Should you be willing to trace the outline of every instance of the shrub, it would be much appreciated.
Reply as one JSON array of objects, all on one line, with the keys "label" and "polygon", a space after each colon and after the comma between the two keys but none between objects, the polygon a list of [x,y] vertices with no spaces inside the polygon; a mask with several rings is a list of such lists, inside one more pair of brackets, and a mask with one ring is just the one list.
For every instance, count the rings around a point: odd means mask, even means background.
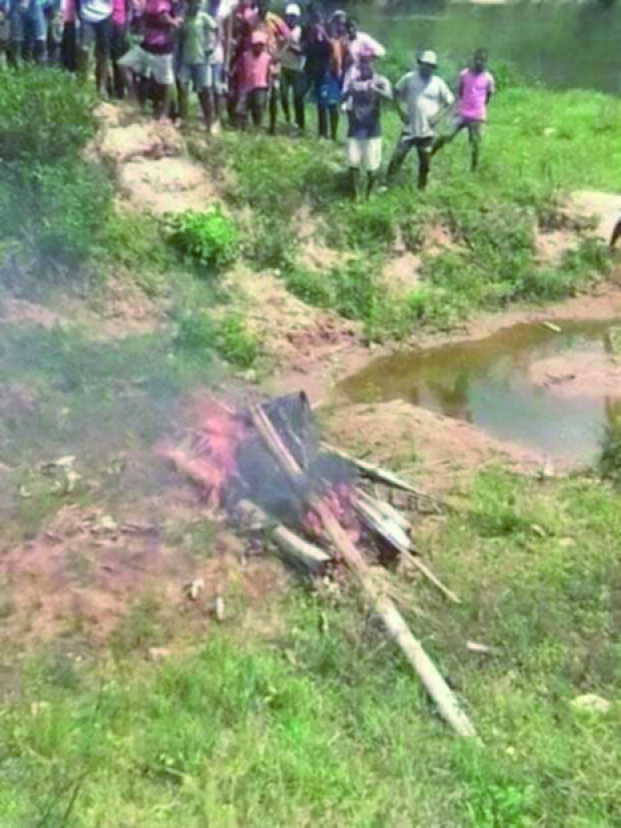
[{"label": "shrub", "polygon": [[111,202],[111,185],[101,169],[85,161],[68,161],[63,164],[32,165],[16,164],[6,168],[2,183],[3,196],[0,200],[0,237],[17,239],[36,268],[38,278],[49,273],[51,263],[65,268],[76,266],[85,259],[97,242],[98,235],[104,225]]},{"label": "shrub", "polygon": [[251,367],[258,355],[258,346],[255,338],[246,331],[242,318],[239,314],[231,313],[220,319],[214,319],[207,310],[190,310],[182,313],[178,321],[178,329],[174,341],[175,348],[189,357],[194,357],[204,360],[209,360],[212,353],[216,353],[233,366],[243,369]]},{"label": "shrub", "polygon": [[95,126],[93,111],[95,100],[89,87],[79,84],[67,73],[49,68],[25,67],[20,72],[12,73],[0,85],[0,159],[5,162],[18,161],[42,163],[51,163],[76,155],[94,134]]},{"label": "shrub", "polygon": [[602,476],[613,481],[617,485],[621,485],[621,415],[612,420],[607,426],[602,439],[599,461],[599,470]]},{"label": "shrub", "polygon": [[207,211],[201,212],[189,210],[171,219],[170,223],[171,229],[169,237],[170,242],[185,255],[205,267],[220,270],[235,261],[238,249],[238,238],[236,228],[232,220],[216,206]]}]

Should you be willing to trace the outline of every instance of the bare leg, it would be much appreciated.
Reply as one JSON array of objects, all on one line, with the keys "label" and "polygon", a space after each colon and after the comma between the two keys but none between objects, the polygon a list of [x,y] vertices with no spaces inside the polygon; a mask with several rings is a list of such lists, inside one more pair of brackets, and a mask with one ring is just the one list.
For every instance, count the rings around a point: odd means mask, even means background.
[{"label": "bare leg", "polygon": [[417,150],[419,166],[417,186],[419,190],[423,190],[426,188],[429,174],[431,153],[429,146],[417,146]]},{"label": "bare leg", "polygon": [[333,141],[337,141],[338,137],[339,117],[339,113],[338,106],[334,105],[329,107],[329,111],[330,129],[331,137]]},{"label": "bare leg", "polygon": [[387,176],[388,182],[393,181],[404,162],[412,146],[412,142],[402,136],[398,142],[388,167]]},{"label": "bare leg", "polygon": [[206,87],[205,87],[199,91],[199,100],[207,130],[211,130],[213,116],[212,111],[211,97],[210,90]]}]

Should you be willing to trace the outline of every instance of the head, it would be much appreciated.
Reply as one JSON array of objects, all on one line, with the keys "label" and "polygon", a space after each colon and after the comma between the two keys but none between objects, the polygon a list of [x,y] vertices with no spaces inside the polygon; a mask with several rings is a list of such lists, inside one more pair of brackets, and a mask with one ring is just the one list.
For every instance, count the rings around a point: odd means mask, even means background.
[{"label": "head", "polygon": [[289,3],[285,10],[285,21],[289,29],[293,29],[299,25],[300,20],[301,16],[301,12],[300,8],[297,4],[293,3]]},{"label": "head", "polygon": [[313,3],[310,3],[307,8],[307,14],[308,20],[311,25],[320,25],[322,22],[322,15],[321,11],[319,7]]},{"label": "head", "polygon": [[472,64],[473,72],[480,73],[484,71],[487,65],[488,58],[488,54],[486,50],[482,49],[477,49],[473,55]]},{"label": "head", "polygon": [[269,0],[257,0],[256,7],[258,15],[261,20],[265,19],[269,10]]},{"label": "head", "polygon": [[252,53],[255,57],[259,57],[263,53],[267,46],[267,38],[263,32],[253,32],[251,39],[251,47]]},{"label": "head", "polygon": [[332,15],[330,19],[330,30],[333,37],[342,37],[346,34],[347,14],[342,10],[337,10]]},{"label": "head", "polygon": [[371,50],[364,49],[360,55],[358,66],[361,79],[366,80],[370,79],[373,75],[374,71],[374,56]]},{"label": "head", "polygon": [[353,41],[356,37],[358,33],[358,24],[356,18],[348,18],[346,22],[346,30],[348,38]]},{"label": "head", "polygon": [[200,8],[201,4],[201,0],[187,0],[186,12],[189,16],[194,17],[198,12]]},{"label": "head", "polygon": [[431,50],[425,50],[417,57],[418,71],[420,76],[424,79],[429,79],[435,71],[437,67],[437,58],[435,53]]}]

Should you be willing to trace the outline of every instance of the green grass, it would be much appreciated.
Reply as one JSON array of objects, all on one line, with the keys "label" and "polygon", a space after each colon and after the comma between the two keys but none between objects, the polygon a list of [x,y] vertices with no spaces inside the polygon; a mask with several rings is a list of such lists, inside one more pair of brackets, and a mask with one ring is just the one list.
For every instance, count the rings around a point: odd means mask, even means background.
[{"label": "green grass", "polygon": [[[490,106],[490,123],[484,146],[482,166],[476,177],[469,172],[467,143],[462,136],[434,160],[430,188],[423,196],[413,189],[414,175],[406,165],[395,188],[357,206],[348,199],[341,150],[324,142],[227,134],[211,143],[209,152],[194,148],[216,176],[226,169],[234,174],[224,178],[223,191],[231,208],[253,213],[244,245],[245,256],[259,267],[280,268],[290,289],[310,303],[342,309],[386,335],[409,330],[420,321],[447,327],[479,309],[500,309],[514,301],[547,301],[567,296],[605,274],[607,265],[603,247],[591,239],[557,265],[538,263],[535,252],[535,230],[563,224],[559,207],[570,190],[587,188],[616,191],[621,170],[615,148],[614,125],[621,115],[621,104],[611,96],[583,91],[554,92],[541,88],[512,87],[510,77]],[[296,240],[303,209],[311,209],[315,242],[356,255],[360,263],[359,296],[354,303],[342,301],[342,269],[323,274],[323,284],[296,259]],[[379,274],[397,239],[423,258],[424,288],[416,288],[400,308],[386,308],[381,327],[374,322],[373,313],[387,300]],[[433,226],[442,226],[449,234],[451,248],[431,257],[424,249],[425,236]],[[386,155],[390,153],[400,129],[395,114],[384,116]],[[373,283],[373,303],[368,301],[369,278]]]},{"label": "green grass", "polygon": [[[621,804],[618,778],[621,670],[615,631],[620,606],[621,568],[615,551],[621,538],[619,497],[591,480],[541,483],[533,499],[533,484],[496,471],[479,477],[471,494],[471,509],[448,517],[433,540],[433,567],[461,593],[462,606],[449,607],[423,583],[412,589],[411,600],[425,615],[410,616],[413,627],[467,706],[484,742],[482,749],[459,742],[438,719],[415,678],[351,594],[329,602],[299,591],[279,600],[280,623],[271,633],[239,631],[235,620],[213,631],[195,650],[152,665],[141,660],[145,645],[166,643],[170,630],[161,624],[158,605],[148,594],[128,615],[114,641],[114,660],[101,667],[58,654],[28,661],[22,670],[21,690],[7,700],[0,721],[0,817],[6,826],[37,824],[47,812],[50,825],[241,825],[610,826],[618,824]],[[581,714],[570,707],[572,697],[592,691],[614,702],[608,715]],[[492,646],[491,657],[467,653],[468,638]]]}]

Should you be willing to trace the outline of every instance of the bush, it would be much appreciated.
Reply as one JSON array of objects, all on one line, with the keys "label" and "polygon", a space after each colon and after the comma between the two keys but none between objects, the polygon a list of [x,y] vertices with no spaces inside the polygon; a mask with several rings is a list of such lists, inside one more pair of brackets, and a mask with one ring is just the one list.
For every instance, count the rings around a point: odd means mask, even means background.
[{"label": "bush", "polygon": [[206,212],[187,211],[171,219],[170,242],[185,255],[204,267],[220,270],[235,261],[238,249],[238,235],[233,221],[215,206]]},{"label": "bush", "polygon": [[178,329],[174,341],[175,348],[189,357],[195,357],[201,360],[209,360],[212,353],[216,353],[233,366],[243,369],[251,367],[258,355],[257,341],[245,330],[242,317],[234,313],[229,314],[220,319],[214,319],[207,310],[190,310],[182,313],[178,321]]},{"label": "bush", "polygon": [[613,481],[616,485],[621,485],[621,413],[609,423],[603,435],[599,460],[599,470],[601,475],[606,478]]},{"label": "bush", "polygon": [[50,264],[73,267],[84,261],[96,243],[110,207],[112,190],[111,185],[102,170],[86,162],[69,160],[63,164],[32,165],[14,164],[5,170],[2,183],[3,196],[0,200],[0,237],[17,239],[22,245],[25,254],[31,258],[39,277],[48,273]]},{"label": "bush", "polygon": [[25,67],[18,72],[12,73],[0,84],[0,159],[5,162],[20,161],[48,164],[76,155],[84,147],[95,131],[93,112],[95,100],[88,86],[79,84],[67,73],[49,68]]}]

